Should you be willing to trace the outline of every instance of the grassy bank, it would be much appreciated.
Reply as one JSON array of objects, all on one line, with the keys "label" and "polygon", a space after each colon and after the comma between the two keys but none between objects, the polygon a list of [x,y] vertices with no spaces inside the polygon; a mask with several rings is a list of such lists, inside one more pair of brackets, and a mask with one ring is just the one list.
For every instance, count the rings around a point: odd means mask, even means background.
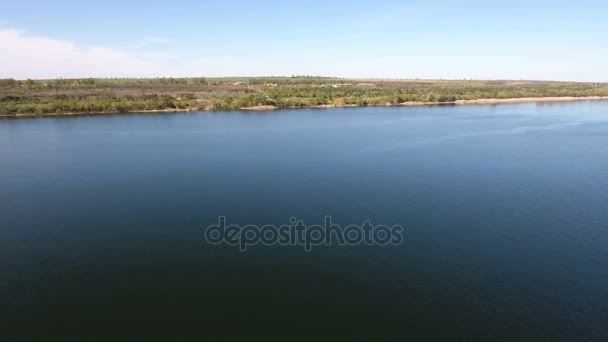
[{"label": "grassy bank", "polygon": [[499,103],[514,99],[529,100],[539,98],[563,98],[608,97],[608,83],[581,83],[526,81],[383,80],[367,80],[312,77],[269,77],[265,78],[170,78],[148,79],[84,79],[30,80],[20,81],[9,79],[0,80],[0,115],[8,116],[29,115],[46,115],[76,113],[115,113],[141,111],[174,111],[258,109],[318,107],[409,105],[440,103]]}]

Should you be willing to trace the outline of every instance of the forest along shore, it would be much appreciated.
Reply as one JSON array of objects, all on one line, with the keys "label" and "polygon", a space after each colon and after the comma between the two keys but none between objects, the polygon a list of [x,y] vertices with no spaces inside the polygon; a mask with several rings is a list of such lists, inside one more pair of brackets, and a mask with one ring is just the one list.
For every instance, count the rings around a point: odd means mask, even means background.
[{"label": "forest along shore", "polygon": [[125,79],[18,80],[8,79],[0,80],[0,116],[9,117],[140,112],[177,112],[247,110],[258,111],[288,108],[322,108],[380,106],[419,106],[453,104],[457,105],[594,100],[608,100],[608,83],[585,83],[530,81],[381,80],[342,79],[304,76],[300,77],[229,78],[189,78]]}]

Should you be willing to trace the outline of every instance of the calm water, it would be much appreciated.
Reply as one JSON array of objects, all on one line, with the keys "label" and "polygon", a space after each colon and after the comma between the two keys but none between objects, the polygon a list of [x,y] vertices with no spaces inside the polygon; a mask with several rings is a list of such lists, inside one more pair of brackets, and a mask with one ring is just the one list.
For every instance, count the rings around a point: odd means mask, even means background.
[{"label": "calm water", "polygon": [[[0,334],[48,336],[65,332],[92,335],[110,333],[208,337],[212,336],[251,337],[261,332],[291,338],[304,336],[371,337],[411,336],[457,340],[499,338],[599,340],[608,337],[608,102],[424,108],[377,108],[156,115],[134,115],[0,120]],[[344,225],[371,219],[373,223],[405,226],[405,243],[398,247],[318,247],[308,254],[298,247],[256,246],[243,253],[233,246],[205,244],[203,228],[216,222],[220,214],[237,224],[286,224],[292,215],[310,224],[322,222],[325,214]]]}]

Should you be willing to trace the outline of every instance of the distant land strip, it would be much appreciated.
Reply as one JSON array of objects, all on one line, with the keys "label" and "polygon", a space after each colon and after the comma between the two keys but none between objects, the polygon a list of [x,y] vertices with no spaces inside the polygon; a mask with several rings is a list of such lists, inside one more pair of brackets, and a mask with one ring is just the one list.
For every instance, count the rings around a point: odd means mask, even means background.
[{"label": "distant land strip", "polygon": [[97,79],[90,78],[84,79],[31,80],[0,79],[0,117],[11,117],[144,112],[178,112],[242,110],[259,111],[293,108],[326,108],[380,106],[407,106],[497,104],[532,102],[551,102],[593,100],[608,100],[608,83],[593,83],[491,80],[480,81],[468,80],[368,80],[299,76],[295,77],[216,78]]}]

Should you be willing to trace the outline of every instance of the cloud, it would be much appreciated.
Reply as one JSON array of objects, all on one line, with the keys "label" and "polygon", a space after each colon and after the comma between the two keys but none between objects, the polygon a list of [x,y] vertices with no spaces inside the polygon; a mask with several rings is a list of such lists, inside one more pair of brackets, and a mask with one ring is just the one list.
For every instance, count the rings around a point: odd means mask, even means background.
[{"label": "cloud", "polygon": [[[253,76],[290,74],[292,67],[297,64],[284,59],[280,60],[256,57],[240,56],[208,56],[187,60],[183,60],[166,51],[137,51],[97,46],[80,46],[72,42],[30,35],[18,30],[0,28],[0,78],[31,79],[78,78],[97,77],[103,78],[136,77],[182,77],[205,76]],[[166,38],[147,38],[144,44],[158,44],[170,41]]]},{"label": "cloud", "polygon": [[31,36],[15,29],[0,29],[0,78],[14,78],[18,79],[33,78],[58,78],[101,77],[159,77],[173,74],[177,72],[171,69],[159,55],[146,55],[105,47],[86,46],[82,47],[71,42],[42,37]]},{"label": "cloud", "polygon": [[[170,53],[162,51],[137,51],[96,46],[80,46],[72,42],[44,37],[34,36],[15,29],[0,29],[0,78],[35,79],[103,77],[164,77],[213,76],[241,76],[288,75],[298,70],[292,68],[300,64],[285,58],[268,58],[264,56],[207,56],[184,61]],[[169,42],[166,38],[147,38],[144,44],[157,44]]]}]

